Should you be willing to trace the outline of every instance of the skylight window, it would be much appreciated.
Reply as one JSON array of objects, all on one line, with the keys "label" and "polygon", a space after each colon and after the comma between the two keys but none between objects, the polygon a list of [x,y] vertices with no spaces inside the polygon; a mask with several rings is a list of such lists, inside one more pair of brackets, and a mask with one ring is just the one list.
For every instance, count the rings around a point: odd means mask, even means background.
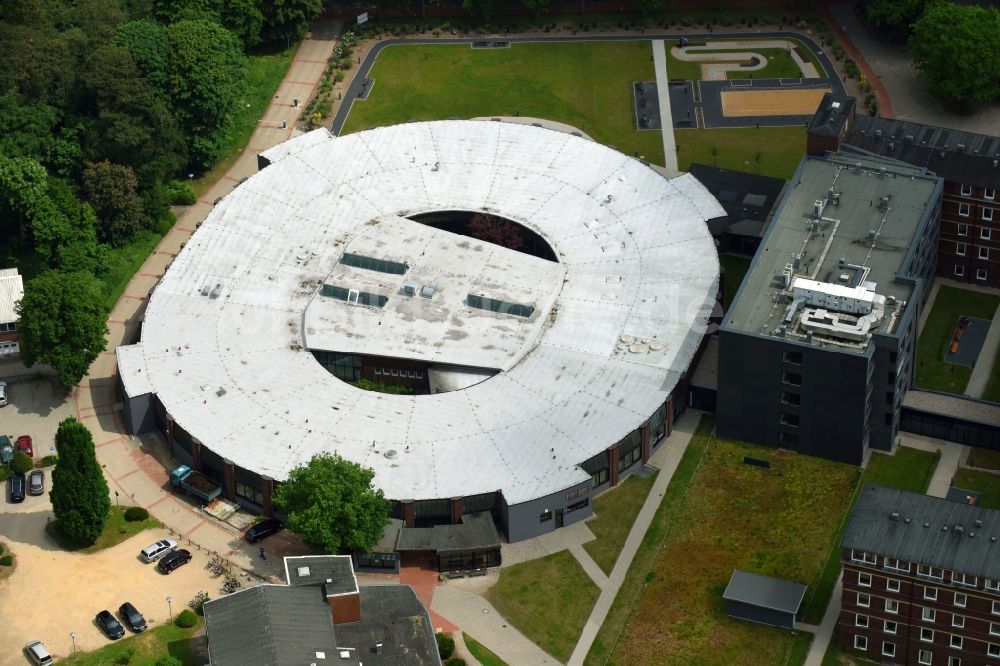
[{"label": "skylight window", "polygon": [[338,299],[348,303],[381,308],[384,307],[388,300],[387,296],[349,289],[328,284],[324,284],[320,292],[321,296]]},{"label": "skylight window", "polygon": [[348,266],[390,274],[402,275],[407,272],[408,266],[404,263],[378,259],[350,253],[344,253],[340,259],[340,263]]},{"label": "skylight window", "polygon": [[513,303],[472,294],[468,294],[466,301],[467,305],[474,308],[504,314],[508,314],[525,318],[530,317],[534,311],[534,306]]}]

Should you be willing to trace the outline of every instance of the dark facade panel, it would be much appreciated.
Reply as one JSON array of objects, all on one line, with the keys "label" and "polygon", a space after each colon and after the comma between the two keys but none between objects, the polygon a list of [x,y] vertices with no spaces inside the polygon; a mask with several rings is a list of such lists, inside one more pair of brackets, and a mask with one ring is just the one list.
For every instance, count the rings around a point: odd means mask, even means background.
[{"label": "dark facade panel", "polygon": [[726,614],[731,617],[767,625],[792,629],[794,624],[795,618],[794,614],[768,609],[737,601],[726,600]]}]

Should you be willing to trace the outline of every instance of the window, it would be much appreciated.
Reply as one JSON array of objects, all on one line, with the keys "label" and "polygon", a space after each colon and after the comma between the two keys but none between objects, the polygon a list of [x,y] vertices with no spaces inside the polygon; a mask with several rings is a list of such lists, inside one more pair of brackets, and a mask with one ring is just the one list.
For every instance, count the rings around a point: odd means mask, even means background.
[{"label": "window", "polygon": [[953,584],[976,587],[978,581],[978,577],[957,572],[952,572],[951,580]]},{"label": "window", "polygon": [[992,607],[991,612],[996,615],[1000,615],[1000,601],[993,601],[992,603]]},{"label": "window", "polygon": [[782,383],[794,386],[801,386],[802,380],[802,375],[799,373],[795,373],[786,371],[782,371]]},{"label": "window", "polygon": [[963,593],[958,593],[956,592],[954,596],[954,605],[960,607],[965,607],[967,602],[967,595]]},{"label": "window", "polygon": [[780,395],[781,395],[781,402],[788,405],[799,406],[801,403],[801,399],[800,395],[783,391]]},{"label": "window", "polygon": [[468,294],[466,300],[466,304],[473,308],[504,314],[508,314],[526,318],[531,316],[535,309],[533,306],[503,301],[473,294]]},{"label": "window", "polygon": [[236,481],[234,490],[236,495],[256,504],[260,506],[264,506],[264,500],[263,493],[249,485],[242,483]]},{"label": "window", "polygon": [[961,666],[961,659],[958,657],[949,656],[951,657],[948,657],[948,666]]},{"label": "window", "polygon": [[886,587],[887,591],[892,592],[900,592],[900,581],[895,579],[887,579],[886,583]]},{"label": "window", "polygon": [[989,248],[984,246],[980,246],[979,249],[978,256],[980,260],[988,260],[989,256]]},{"label": "window", "polygon": [[966,243],[956,243],[956,255],[961,256],[965,256],[967,251],[967,247]]},{"label": "window", "polygon": [[1000,591],[1000,580],[994,580],[986,579],[984,582],[984,586],[986,590],[995,591]]},{"label": "window", "polygon": [[329,284],[324,284],[321,289],[320,295],[326,297],[333,298],[353,304],[383,308],[388,301],[388,297],[384,295],[358,291],[358,290],[345,288]]},{"label": "window", "polygon": [[378,259],[349,253],[345,253],[340,259],[340,263],[344,265],[380,272],[392,274],[402,275],[406,273],[408,266],[404,263]]},{"label": "window", "polygon": [[918,663],[922,665],[927,666],[932,664],[932,653],[928,650],[920,650],[918,654]]},{"label": "window", "polygon": [[566,507],[566,512],[567,514],[586,507],[589,505],[589,498],[586,498],[575,503],[571,504]]},{"label": "window", "polygon": [[[993,221],[993,208],[982,208],[982,219],[986,221]],[[983,227],[982,231],[983,235],[982,238],[989,238],[989,229]]]},{"label": "window", "polygon": [[937,594],[938,590],[935,588],[925,587],[923,591],[923,598],[929,600],[937,600]]},{"label": "window", "polygon": [[782,351],[782,358],[783,362],[795,365],[802,365],[803,358],[803,354],[800,352]]},{"label": "window", "polygon": [[954,274],[959,277],[964,276],[964,266],[960,265],[955,265],[954,268]]},{"label": "window", "polygon": [[956,628],[965,628],[965,617],[960,615],[954,614],[952,617],[952,626]]},{"label": "window", "polygon": [[899,604],[897,600],[891,599],[885,599],[885,612],[890,613],[896,614],[899,610]]},{"label": "window", "polygon": [[882,647],[882,655],[890,657],[895,657],[895,644],[890,642],[883,642]]},{"label": "window", "polygon": [[934,642],[934,630],[926,628],[921,628],[920,635],[920,640],[924,642]]},{"label": "window", "polygon": [[569,493],[567,494],[566,499],[567,501],[571,501],[585,495],[589,492],[589,488],[585,487]]},{"label": "window", "polygon": [[980,280],[985,281],[987,278],[987,271],[984,269],[977,269],[976,276],[977,280]]},{"label": "window", "polygon": [[895,558],[885,557],[884,564],[885,568],[892,569],[904,572],[909,574],[910,568],[910,562],[901,560]]},{"label": "window", "polygon": [[609,476],[609,469],[605,468],[592,473],[592,487],[596,487],[595,488],[608,482]]},{"label": "window", "polygon": [[1000,645],[994,644],[988,644],[987,652],[988,656],[993,657],[1000,657]]},{"label": "window", "polygon": [[950,637],[950,647],[958,649],[962,649],[964,641],[961,635],[952,634]]},{"label": "window", "polygon": [[787,426],[798,427],[799,425],[799,415],[791,413],[782,412],[780,415],[780,423]]},{"label": "window", "polygon": [[922,608],[922,612],[921,619],[928,622],[934,622],[936,619],[936,613],[935,609],[929,608]]},{"label": "window", "polygon": [[995,188],[985,188],[984,195],[984,199],[991,200],[995,199]]},{"label": "window", "polygon": [[864,551],[856,550],[852,550],[851,555],[851,560],[855,562],[874,565],[876,562],[876,558],[875,554]]},{"label": "window", "polygon": [[872,583],[872,577],[870,573],[862,572],[858,574],[858,585],[862,587],[871,587]]},{"label": "window", "polygon": [[972,193],[972,189],[971,185],[967,184],[961,184],[961,196],[970,196]]},{"label": "window", "polygon": [[967,218],[970,214],[970,205],[966,203],[961,203],[959,206],[959,215]]},{"label": "window", "polygon": [[933,567],[929,565],[924,565],[918,565],[917,575],[927,577],[939,580],[943,580],[943,569],[938,567]]},{"label": "window", "polygon": [[860,607],[870,607],[870,595],[866,593],[858,593],[857,598],[857,605]]},{"label": "window", "polygon": [[546,509],[540,515],[540,522],[546,522],[552,518],[552,514],[550,510]]},{"label": "window", "polygon": [[992,635],[1000,636],[1000,623],[990,623],[989,632]]},{"label": "window", "polygon": [[858,614],[860,615],[856,615],[856,626],[868,628],[869,624],[869,620],[868,616],[862,615]]},{"label": "window", "polygon": [[894,621],[890,621],[886,620],[884,623],[884,629],[885,633],[892,634],[897,634],[897,623]]},{"label": "window", "polygon": [[854,640],[854,648],[858,650],[867,651],[867,637],[862,635],[855,635]]},{"label": "window", "polygon": [[961,236],[968,236],[968,224],[958,224],[958,228],[957,233]]}]

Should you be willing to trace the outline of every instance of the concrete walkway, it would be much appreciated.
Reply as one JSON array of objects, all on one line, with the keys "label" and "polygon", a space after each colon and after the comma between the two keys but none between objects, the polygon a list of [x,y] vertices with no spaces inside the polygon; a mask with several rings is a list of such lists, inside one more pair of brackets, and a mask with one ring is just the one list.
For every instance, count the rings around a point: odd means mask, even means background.
[{"label": "concrete walkway", "polygon": [[994,364],[1000,359],[1000,305],[994,314],[979,356],[973,369],[964,394],[976,398],[980,398],[985,390],[989,381]]},{"label": "concrete walkway", "polygon": [[926,494],[930,496],[942,498],[946,497],[953,478],[963,460],[968,457],[969,447],[954,443],[907,433],[901,431],[899,435],[901,440],[901,445],[926,451],[941,451],[941,456],[927,489]]},{"label": "concrete walkway", "polygon": [[[740,52],[736,49],[765,49],[784,48],[788,49],[793,60],[798,67],[803,78],[821,78],[815,66],[811,61],[803,60],[794,49],[798,44],[785,40],[723,40],[708,41],[704,46],[673,47],[671,51],[672,56],[682,61],[699,62],[745,60],[755,57],[761,60],[757,65],[747,66],[732,63],[721,65],[707,64],[703,66],[703,80],[726,79],[727,71],[755,71],[765,68],[768,64],[767,58],[761,54],[753,51]],[[724,53],[698,53],[703,50],[733,49],[733,51]]]},{"label": "concrete walkway", "polygon": [[572,666],[582,665],[608,614],[641,543],[662,500],[667,487],[687,447],[700,419],[697,413],[687,412],[675,425],[674,431],[667,440],[650,458],[650,465],[661,469],[634,523],[610,576],[589,616],[568,664]]},{"label": "concrete walkway", "polygon": [[[814,632],[814,637],[803,666],[821,666],[828,646],[833,636],[841,608],[843,587],[842,586],[842,571],[833,590],[830,600],[818,629],[811,625],[805,625],[805,630]],[[799,628],[797,622],[795,628]]]},{"label": "concrete walkway", "polygon": [[676,143],[673,130],[673,125],[669,91],[669,80],[666,65],[665,42],[661,39],[654,39],[652,43],[653,55],[657,87],[657,94],[661,119],[661,131],[665,160],[664,167],[669,177],[675,177],[681,174],[678,168]]}]

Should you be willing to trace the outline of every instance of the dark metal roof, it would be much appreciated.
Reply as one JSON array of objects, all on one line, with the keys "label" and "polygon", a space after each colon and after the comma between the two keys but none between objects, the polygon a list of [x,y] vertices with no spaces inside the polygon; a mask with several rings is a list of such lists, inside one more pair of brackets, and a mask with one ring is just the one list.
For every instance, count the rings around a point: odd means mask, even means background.
[{"label": "dark metal roof", "polygon": [[716,198],[729,216],[729,227],[728,231],[732,232],[732,224],[738,221],[753,220],[763,224],[776,202],[786,182],[779,179],[751,174],[700,164],[692,164],[689,170]]},{"label": "dark metal roof", "polygon": [[292,586],[322,586],[328,596],[341,594],[356,593],[358,589],[357,582],[354,574],[352,561],[350,556],[325,555],[321,556],[289,556],[284,558],[286,582]]},{"label": "dark metal roof", "polygon": [[733,574],[723,595],[723,599],[793,614],[797,613],[808,586],[788,581],[759,575],[736,569]]},{"label": "dark metal roof", "polygon": [[817,110],[808,125],[807,132],[818,136],[835,137],[839,135],[855,106],[856,99],[852,96],[840,95],[828,92],[823,97]]},{"label": "dark metal roof", "polygon": [[402,528],[397,544],[397,551],[434,551],[438,553],[453,551],[479,550],[500,547],[499,537],[489,511],[463,515],[461,524],[438,525],[430,528]]},{"label": "dark metal roof", "polygon": [[335,629],[337,645],[342,648],[351,648],[351,654],[366,666],[417,666],[430,665],[437,666],[441,663],[431,621],[428,612],[420,602],[412,588],[406,585],[378,585],[361,587],[361,621],[337,625]]},{"label": "dark metal roof", "polygon": [[[866,484],[862,490],[841,543],[842,547],[882,554],[899,559],[988,578],[1000,581],[1000,511],[963,504],[939,498]],[[891,516],[898,513],[898,520]]]},{"label": "dark metal roof", "polygon": [[889,157],[926,168],[948,181],[982,187],[1000,188],[1000,137],[991,136],[879,117],[858,116],[852,124],[843,142],[868,152]]},{"label": "dark metal roof", "polygon": [[[208,640],[209,659],[214,666],[284,666],[290,664],[309,664],[317,662],[316,652],[324,652],[327,661],[333,661],[337,655],[331,612],[320,591],[314,587],[289,587],[282,585],[260,585],[207,602],[204,607]],[[345,662],[337,659],[337,663],[349,666],[358,662]]]}]

